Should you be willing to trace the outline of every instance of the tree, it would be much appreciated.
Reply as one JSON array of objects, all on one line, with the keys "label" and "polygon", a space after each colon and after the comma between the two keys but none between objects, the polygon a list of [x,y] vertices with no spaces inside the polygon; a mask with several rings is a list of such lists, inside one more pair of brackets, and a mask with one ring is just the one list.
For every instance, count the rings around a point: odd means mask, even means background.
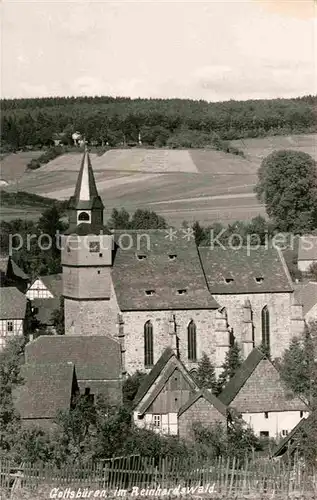
[{"label": "tree", "polygon": [[222,371],[219,377],[218,382],[218,388],[217,390],[219,394],[228,382],[235,374],[242,364],[243,362],[241,351],[241,349],[237,342],[234,342],[227,352],[225,356],[225,360],[222,366]]},{"label": "tree", "polygon": [[145,378],[147,374],[138,370],[131,376],[129,375],[125,380],[123,386],[123,403],[127,408],[131,408],[132,405],[135,397],[142,382]]},{"label": "tree", "polygon": [[206,353],[203,353],[202,357],[198,364],[197,372],[195,376],[195,380],[197,384],[200,388],[204,388],[212,390],[213,394],[217,392],[217,382],[216,378],[215,369]]},{"label": "tree", "polygon": [[317,175],[316,162],[311,156],[306,153],[289,150],[281,150],[272,153],[262,161],[258,174],[258,183],[255,189],[258,199],[265,204],[267,213],[273,220],[280,231],[290,231],[299,232],[310,231],[316,227],[317,219]]},{"label": "tree", "polygon": [[123,208],[122,207],[119,211],[115,208],[114,208],[111,213],[111,217],[108,223],[109,228],[114,229],[126,229],[126,230],[130,229],[130,214]]},{"label": "tree", "polygon": [[3,452],[9,455],[14,445],[14,441],[16,434],[20,428],[20,422],[19,417],[14,407],[12,395],[13,389],[23,382],[20,373],[20,366],[23,360],[24,355],[25,339],[20,337],[9,339],[0,355],[0,456]]},{"label": "tree", "polygon": [[308,326],[306,330],[302,336],[292,339],[289,348],[284,353],[283,357],[278,363],[278,367],[280,371],[282,379],[290,390],[295,394],[305,399],[308,405],[313,406],[315,403],[317,395],[317,371],[316,367],[317,363],[316,353],[317,327],[317,322],[311,322]]},{"label": "tree", "polygon": [[157,214],[153,211],[139,209],[135,211],[132,217],[131,224],[131,229],[165,229],[167,226],[165,219]]},{"label": "tree", "polygon": [[60,298],[60,306],[59,308],[54,310],[51,317],[53,322],[53,325],[56,331],[57,335],[64,335],[65,333],[64,306],[64,298],[62,295]]}]

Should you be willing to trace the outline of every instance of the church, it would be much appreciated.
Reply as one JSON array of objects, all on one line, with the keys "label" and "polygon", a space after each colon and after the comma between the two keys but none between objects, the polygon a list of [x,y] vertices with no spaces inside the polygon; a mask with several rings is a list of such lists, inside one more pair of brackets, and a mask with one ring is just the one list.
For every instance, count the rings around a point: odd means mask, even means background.
[{"label": "church", "polygon": [[69,202],[69,228],[61,239],[65,320],[65,336],[110,336],[119,342],[124,373],[132,374],[138,370],[149,372],[167,347],[172,348],[189,372],[194,372],[203,353],[208,355],[219,373],[227,352],[234,341],[238,342],[246,359],[255,346],[265,345],[273,359],[281,356],[293,337],[301,333],[304,327],[301,305],[295,301],[293,284],[282,254],[278,249],[263,247],[249,251],[245,248],[197,247],[194,238],[186,238],[175,230],[162,230],[109,231],[103,224],[104,205],[98,193],[88,150],[85,149],[74,193]]}]

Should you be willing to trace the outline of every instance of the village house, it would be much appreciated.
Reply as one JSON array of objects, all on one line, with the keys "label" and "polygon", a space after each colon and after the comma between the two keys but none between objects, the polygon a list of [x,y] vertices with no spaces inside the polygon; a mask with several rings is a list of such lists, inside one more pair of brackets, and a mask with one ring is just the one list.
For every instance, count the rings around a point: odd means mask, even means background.
[{"label": "village house", "polygon": [[295,296],[297,300],[302,306],[303,316],[307,324],[313,321],[317,321],[317,281],[310,281],[308,282],[299,283],[295,285]]},{"label": "village house", "polygon": [[226,424],[226,408],[209,390],[200,390],[193,378],[179,358],[173,349],[167,348],[141,385],[135,399],[133,411],[134,424],[138,427],[151,429],[161,434],[178,436],[188,440],[193,438],[193,425],[196,421],[209,426],[219,422]]},{"label": "village house", "polygon": [[79,395],[79,391],[74,363],[69,362],[64,363],[26,364],[21,366],[20,374],[23,380],[22,384],[16,386],[13,392],[13,399],[15,407],[21,418],[21,423],[24,428],[32,427],[36,426],[46,430],[50,430],[56,427],[55,419],[60,411],[69,411],[75,403],[74,398]]},{"label": "village house", "polygon": [[11,286],[7,286],[0,289],[0,350],[2,350],[8,339],[17,336],[22,336],[24,335],[28,319],[30,317],[31,313],[30,303],[24,294],[15,287]]},{"label": "village house", "polygon": [[75,365],[78,386],[81,394],[85,394],[97,397],[99,394],[107,398],[110,404],[116,405],[121,403],[122,399],[122,384],[124,372],[121,348],[120,344],[115,340],[107,336],[96,336],[84,337],[52,335],[42,335],[27,344],[25,348],[25,363],[32,366],[65,363],[63,364],[71,363]]},{"label": "village house", "polygon": [[53,275],[41,276],[34,279],[27,289],[26,294],[27,298],[32,302],[32,312],[34,317],[40,323],[40,327],[48,333],[56,333],[52,317],[54,311],[60,309],[60,301],[62,294],[62,274],[55,274]]},{"label": "village house", "polygon": [[307,273],[312,265],[317,263],[317,235],[304,235],[299,238],[298,255],[298,269],[302,272]]},{"label": "village house", "polygon": [[292,460],[296,453],[300,458],[303,453],[303,449],[304,441],[311,432],[313,425],[316,429],[316,414],[312,413],[307,417],[301,419],[296,426],[292,429],[290,433],[285,436],[278,444],[275,448],[272,454],[273,458],[285,460]]},{"label": "village house", "polygon": [[283,384],[279,373],[277,369],[261,350],[255,348],[250,354],[219,396],[220,401],[225,405],[233,408],[241,414],[246,423],[248,423],[253,430],[255,434],[261,437],[269,437],[278,438],[286,436],[303,417],[307,417],[309,413],[308,407],[299,397],[295,396],[288,391]]},{"label": "village house", "polygon": [[138,370],[150,371],[167,347],[177,346],[181,360],[189,371],[196,368],[203,351],[210,357],[218,374],[227,352],[234,339],[241,344],[245,358],[256,347],[263,344],[269,349],[273,358],[281,356],[293,337],[300,334],[304,328],[301,306],[295,302],[293,285],[283,255],[277,249],[264,247],[254,250],[243,248],[197,248],[194,239],[177,233],[171,236],[170,230],[109,231],[103,224],[104,205],[98,193],[88,151],[85,150],[74,194],[69,201],[69,229],[62,238],[63,294],[65,301],[65,336],[84,336],[107,335],[118,339],[125,354],[125,369],[131,374]]}]

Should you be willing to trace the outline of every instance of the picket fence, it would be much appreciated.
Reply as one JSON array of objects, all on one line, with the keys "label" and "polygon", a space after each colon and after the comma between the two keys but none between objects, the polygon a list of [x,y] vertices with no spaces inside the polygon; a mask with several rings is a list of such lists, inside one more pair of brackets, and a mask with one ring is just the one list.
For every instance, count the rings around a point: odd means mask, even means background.
[{"label": "picket fence", "polygon": [[157,460],[151,458],[134,455],[126,457],[117,457],[83,465],[68,465],[58,468],[49,464],[39,463],[33,464],[23,463],[18,466],[6,460],[0,461],[0,490],[35,489],[42,485],[52,485],[60,488],[68,486],[107,490],[108,497],[127,496],[138,489],[148,490],[142,496],[157,497],[161,494],[165,496],[174,496],[178,489],[178,495],[203,496],[210,496],[211,493],[240,496],[249,495],[256,492],[271,496],[283,494],[284,499],[294,492],[299,496],[308,493],[317,494],[317,471],[311,471],[299,460],[292,464],[287,464],[281,461],[245,459],[242,463],[234,459],[219,458],[213,461],[183,460],[176,458],[161,458]]}]

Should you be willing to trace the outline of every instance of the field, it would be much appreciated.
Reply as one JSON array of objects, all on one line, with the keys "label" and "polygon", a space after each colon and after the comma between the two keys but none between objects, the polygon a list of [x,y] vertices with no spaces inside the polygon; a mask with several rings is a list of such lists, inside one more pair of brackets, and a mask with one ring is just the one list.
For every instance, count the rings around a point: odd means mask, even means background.
[{"label": "field", "polygon": [[[253,190],[257,180],[257,171],[262,159],[275,149],[293,149],[307,152],[317,159],[317,134],[287,137],[272,137],[232,142],[245,152],[245,158],[217,151],[203,150],[155,150],[137,149],[111,150],[101,156],[92,154],[91,158],[99,191],[105,205],[105,217],[109,217],[112,209],[123,207],[132,212],[138,208],[151,209],[165,217],[169,224],[180,225],[184,220],[191,222],[198,220],[205,225],[217,221],[230,222],[238,219],[247,220],[259,214],[265,215],[264,207],[259,204],[254,195]],[[62,200],[69,198],[73,193],[81,158],[80,154],[68,154],[59,157],[35,171],[26,171],[22,161],[13,160],[11,155],[4,159],[2,178],[10,184],[5,189],[16,190],[18,181],[18,189]],[[16,217],[20,207],[7,209],[3,207],[0,218],[7,220]],[[31,206],[29,210],[22,209],[26,217],[35,217]],[[15,163],[10,171],[11,177],[6,176],[8,162]]]}]

